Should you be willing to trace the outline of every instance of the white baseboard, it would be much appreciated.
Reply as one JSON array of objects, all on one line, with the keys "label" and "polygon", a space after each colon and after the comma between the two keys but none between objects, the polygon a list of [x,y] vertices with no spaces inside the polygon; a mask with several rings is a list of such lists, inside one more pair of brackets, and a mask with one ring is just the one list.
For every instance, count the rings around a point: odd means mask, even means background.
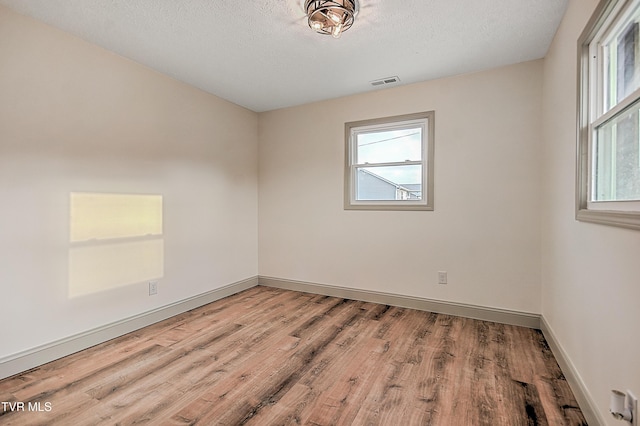
[{"label": "white baseboard", "polygon": [[540,330],[540,315],[537,314],[458,303],[372,291],[354,289],[271,277],[259,276],[259,285],[337,297],[364,301],[451,315],[526,327]]},{"label": "white baseboard", "polygon": [[592,426],[606,425],[606,421],[598,410],[596,405],[580,375],[567,354],[560,344],[552,329],[543,316],[541,318],[541,330],[559,365],[577,400],[581,410],[588,424]]},{"label": "white baseboard", "polygon": [[24,351],[0,359],[0,379],[8,377],[101,343],[169,318],[187,311],[204,305],[258,285],[258,277],[253,277],[214,290],[137,315],[81,333]]}]

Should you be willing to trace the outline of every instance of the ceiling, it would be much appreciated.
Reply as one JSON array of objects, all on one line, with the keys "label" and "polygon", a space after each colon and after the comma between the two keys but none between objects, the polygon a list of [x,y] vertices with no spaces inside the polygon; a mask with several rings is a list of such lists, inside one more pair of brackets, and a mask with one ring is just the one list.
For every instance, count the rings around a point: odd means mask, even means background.
[{"label": "ceiling", "polygon": [[370,81],[398,75],[401,85],[477,71],[545,57],[569,0],[360,0],[360,12],[353,27],[338,40],[314,33],[307,25],[301,0],[0,0],[0,4],[54,26],[156,70],[254,111],[259,112],[380,89],[371,85]]}]

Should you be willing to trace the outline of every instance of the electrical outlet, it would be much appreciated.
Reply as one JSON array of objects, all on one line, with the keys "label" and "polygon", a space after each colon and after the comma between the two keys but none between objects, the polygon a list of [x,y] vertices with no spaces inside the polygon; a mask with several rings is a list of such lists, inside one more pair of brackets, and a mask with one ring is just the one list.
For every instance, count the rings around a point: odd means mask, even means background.
[{"label": "electrical outlet", "polygon": [[447,272],[445,271],[439,271],[438,274],[438,284],[441,284],[446,285],[447,283]]},{"label": "electrical outlet", "polygon": [[631,391],[627,390],[626,392],[627,396],[626,401],[627,406],[630,411],[632,415],[632,426],[636,426],[640,425],[640,419],[637,417],[639,416],[638,409],[638,399]]},{"label": "electrical outlet", "polygon": [[156,281],[152,281],[150,282],[149,283],[149,295],[156,295],[158,291],[158,282]]}]

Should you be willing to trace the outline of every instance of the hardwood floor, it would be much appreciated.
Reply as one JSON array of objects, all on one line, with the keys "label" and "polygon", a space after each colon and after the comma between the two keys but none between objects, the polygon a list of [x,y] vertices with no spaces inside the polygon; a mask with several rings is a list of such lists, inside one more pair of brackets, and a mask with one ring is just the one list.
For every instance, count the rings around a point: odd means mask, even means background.
[{"label": "hardwood floor", "polygon": [[[530,329],[401,308],[257,286],[243,292],[4,380],[0,382],[0,400],[14,404],[0,406],[0,425],[194,424],[209,425],[456,425],[587,425],[572,393],[540,331]],[[24,402],[24,411],[10,411],[19,402]]]}]

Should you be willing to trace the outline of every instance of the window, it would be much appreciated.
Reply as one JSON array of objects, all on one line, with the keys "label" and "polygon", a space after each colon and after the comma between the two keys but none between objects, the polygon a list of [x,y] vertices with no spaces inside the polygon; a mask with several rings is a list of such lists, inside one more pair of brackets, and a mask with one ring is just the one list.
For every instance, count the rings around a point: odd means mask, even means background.
[{"label": "window", "polygon": [[640,0],[602,0],[579,40],[579,68],[578,173],[577,209],[576,218],[579,220],[640,229],[640,35],[639,31],[640,15]]},{"label": "window", "polygon": [[346,163],[345,168],[345,209],[386,210],[433,210],[433,189],[434,111],[421,113],[348,123],[345,124]]}]

